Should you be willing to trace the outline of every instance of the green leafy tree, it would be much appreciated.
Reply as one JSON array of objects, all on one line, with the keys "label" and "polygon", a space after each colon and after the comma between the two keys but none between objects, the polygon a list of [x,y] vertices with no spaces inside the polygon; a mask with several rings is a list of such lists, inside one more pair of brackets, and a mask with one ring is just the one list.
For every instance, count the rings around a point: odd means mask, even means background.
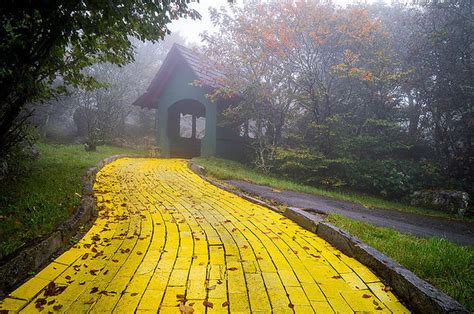
[{"label": "green leafy tree", "polygon": [[[1,2],[0,7],[0,85],[0,154],[6,154],[9,148],[23,137],[22,126],[25,119],[22,109],[30,103],[43,101],[64,90],[67,85],[91,89],[99,86],[98,82],[81,70],[96,63],[108,63],[123,65],[133,60],[133,46],[129,38],[134,37],[140,40],[158,41],[170,32],[166,25],[173,20],[182,17],[200,18],[199,14],[188,7],[189,1],[182,0],[162,1],[132,1],[128,0],[94,1],[90,0],[78,1],[45,1],[7,0]],[[52,83],[59,76],[63,84],[53,87]]]}]

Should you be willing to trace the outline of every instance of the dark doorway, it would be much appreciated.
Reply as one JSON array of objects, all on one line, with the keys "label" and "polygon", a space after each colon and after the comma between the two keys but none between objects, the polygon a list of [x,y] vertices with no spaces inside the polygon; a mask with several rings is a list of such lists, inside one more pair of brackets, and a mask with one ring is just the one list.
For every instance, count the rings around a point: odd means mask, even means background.
[{"label": "dark doorway", "polygon": [[179,158],[193,158],[201,155],[201,143],[202,139],[205,135],[205,118],[206,110],[203,104],[195,100],[186,99],[177,102],[168,108],[168,137],[170,141],[170,157]]}]

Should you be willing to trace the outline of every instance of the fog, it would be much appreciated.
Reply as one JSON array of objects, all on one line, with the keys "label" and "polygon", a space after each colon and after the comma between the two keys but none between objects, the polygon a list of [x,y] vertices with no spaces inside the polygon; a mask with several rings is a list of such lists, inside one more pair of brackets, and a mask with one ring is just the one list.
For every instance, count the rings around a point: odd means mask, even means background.
[{"label": "fog", "polygon": [[[66,84],[66,93],[56,93],[49,98],[30,102],[23,112],[24,116],[33,113],[29,120],[42,140],[63,143],[111,144],[131,146],[158,142],[157,104],[143,107],[131,105],[155,85],[150,85],[174,43],[193,49],[192,54],[213,73],[221,73],[219,88],[208,86],[207,98],[217,103],[227,98],[239,99],[230,106],[222,105],[218,110],[218,122],[247,138],[248,152],[247,163],[262,170],[328,188],[349,188],[393,198],[404,197],[415,190],[429,188],[472,190],[472,134],[472,103],[473,95],[472,66],[472,13],[465,1],[418,5],[413,3],[373,1],[240,1],[232,5],[225,1],[207,1],[189,4],[202,15],[200,20],[176,19],[168,26],[172,33],[154,43],[129,37],[134,47],[134,61],[120,65],[109,62],[95,63],[81,69],[84,75],[94,78],[99,85],[94,86]],[[183,137],[192,136],[193,119],[183,113],[179,133]],[[199,120],[199,140],[206,138],[205,120]],[[52,84],[61,86],[66,76],[57,75]],[[250,124],[252,137],[248,136]]]}]

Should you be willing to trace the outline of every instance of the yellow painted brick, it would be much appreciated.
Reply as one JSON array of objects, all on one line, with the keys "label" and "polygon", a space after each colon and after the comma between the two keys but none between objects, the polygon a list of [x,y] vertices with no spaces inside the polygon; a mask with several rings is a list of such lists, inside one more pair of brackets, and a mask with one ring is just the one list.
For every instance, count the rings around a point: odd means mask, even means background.
[{"label": "yellow painted brick", "polygon": [[341,276],[344,280],[351,288],[360,290],[367,289],[368,289],[367,285],[354,273],[353,272],[351,273],[345,273],[341,274]]},{"label": "yellow painted brick", "polygon": [[328,302],[331,306],[335,313],[353,313],[353,310],[342,296],[339,294],[340,295],[335,295],[327,298]]},{"label": "yellow painted brick", "polygon": [[409,313],[408,309],[404,305],[400,303],[396,297],[390,290],[385,288],[387,287],[381,282],[376,283],[369,283],[368,285],[370,289],[378,299],[382,302],[394,313]]},{"label": "yellow painted brick", "polygon": [[294,305],[294,309],[295,313],[313,313],[315,312],[312,307],[311,305]]},{"label": "yellow painted brick", "polygon": [[[171,274],[168,284],[170,286],[186,286],[189,270],[187,269],[174,269]],[[194,274],[190,274],[191,277]]]},{"label": "yellow painted brick", "polygon": [[313,309],[317,314],[322,313],[320,314],[330,313],[334,313],[334,310],[331,308],[330,304],[326,301],[311,301],[311,306],[312,304]]},{"label": "yellow painted brick", "polygon": [[267,290],[272,308],[283,308],[288,307],[289,303],[290,305],[290,300],[288,299],[287,294],[283,287],[279,288],[277,288],[267,289]]},{"label": "yellow painted brick", "polygon": [[51,281],[40,278],[33,277],[24,284],[12,292],[9,296],[14,298],[31,300],[32,299],[46,286],[50,283],[50,282]]},{"label": "yellow painted brick", "polygon": [[[207,307],[207,313],[228,313],[228,304],[227,306],[225,302],[229,302],[227,300],[227,298],[213,298],[209,297],[208,302],[212,303],[212,309],[211,307]],[[224,307],[223,305],[224,303]]]},{"label": "yellow painted brick", "polygon": [[35,277],[48,280],[50,281],[54,281],[63,271],[67,269],[68,266],[55,262],[53,262],[47,266],[37,274],[36,273]]},{"label": "yellow painted brick", "polygon": [[307,297],[304,291],[301,287],[286,287],[286,290],[289,296],[290,302],[294,305],[310,305],[310,302]]},{"label": "yellow painted brick", "polygon": [[247,288],[243,271],[237,271],[231,271],[227,272],[228,287],[229,293],[245,293],[247,289]]},{"label": "yellow painted brick", "polygon": [[379,282],[380,280],[375,274],[366,267],[356,267],[358,268],[353,268],[354,272],[366,283],[370,283]]},{"label": "yellow painted brick", "polygon": [[11,298],[8,297],[0,301],[0,310],[6,310],[14,312],[17,312],[21,310],[28,302],[27,300],[23,300]]},{"label": "yellow painted brick", "polygon": [[227,291],[226,282],[221,280],[210,280],[209,279],[207,289],[208,287],[208,296],[209,298],[218,299],[226,299],[227,297]]},{"label": "yellow painted brick", "polygon": [[319,287],[316,283],[302,283],[303,290],[304,290],[306,295],[311,302],[316,301],[314,302],[319,302],[326,301],[326,298]]},{"label": "yellow painted brick", "polygon": [[281,280],[285,286],[300,286],[300,283],[297,278],[294,274],[292,270],[278,270],[278,273],[281,279]]},{"label": "yellow painted brick", "polygon": [[252,312],[257,311],[270,311],[271,309],[270,303],[261,274],[246,274],[246,278],[251,309],[252,309]]},{"label": "yellow painted brick", "polygon": [[240,293],[229,293],[229,308],[231,313],[250,313],[250,307],[248,297],[246,294]]},{"label": "yellow painted brick", "polygon": [[156,313],[158,309],[164,294],[164,289],[162,290],[158,290],[146,289],[139,304],[137,309],[140,310],[152,310]]},{"label": "yellow painted brick", "polygon": [[345,291],[341,292],[342,296],[349,305],[355,312],[370,311],[380,313],[390,313],[390,312],[381,301],[376,298],[369,290],[361,290],[359,291]]}]

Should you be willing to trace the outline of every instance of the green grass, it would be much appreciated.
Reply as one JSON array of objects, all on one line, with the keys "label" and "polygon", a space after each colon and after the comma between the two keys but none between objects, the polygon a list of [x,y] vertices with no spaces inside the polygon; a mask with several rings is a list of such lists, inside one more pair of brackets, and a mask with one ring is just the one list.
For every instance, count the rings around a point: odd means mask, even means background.
[{"label": "green grass", "polygon": [[80,195],[82,191],[81,176],[85,174],[86,170],[105,158],[117,154],[139,155],[145,152],[124,148],[105,146],[99,146],[96,152],[86,152],[82,145],[50,145],[41,143],[37,145],[40,152],[40,159],[31,162],[30,169],[27,173],[0,183],[0,259],[33,239],[49,233],[60,223],[67,219],[80,203]]},{"label": "green grass", "polygon": [[382,252],[449,295],[465,306],[470,312],[474,312],[474,248],[470,246],[458,246],[444,239],[434,237],[430,238],[419,238],[398,232],[392,229],[376,227],[366,223],[353,220],[336,214],[328,216],[328,221],[353,235]]},{"label": "green grass", "polygon": [[446,213],[413,206],[376,197],[359,193],[354,193],[339,191],[335,191],[302,184],[296,182],[262,173],[256,170],[237,162],[216,158],[195,158],[194,161],[205,168],[206,175],[217,179],[226,180],[233,179],[246,181],[258,184],[270,186],[278,189],[282,189],[311,194],[351,202],[362,205],[368,208],[375,208],[392,209],[401,211],[441,217],[455,219],[460,219],[455,216]]}]

